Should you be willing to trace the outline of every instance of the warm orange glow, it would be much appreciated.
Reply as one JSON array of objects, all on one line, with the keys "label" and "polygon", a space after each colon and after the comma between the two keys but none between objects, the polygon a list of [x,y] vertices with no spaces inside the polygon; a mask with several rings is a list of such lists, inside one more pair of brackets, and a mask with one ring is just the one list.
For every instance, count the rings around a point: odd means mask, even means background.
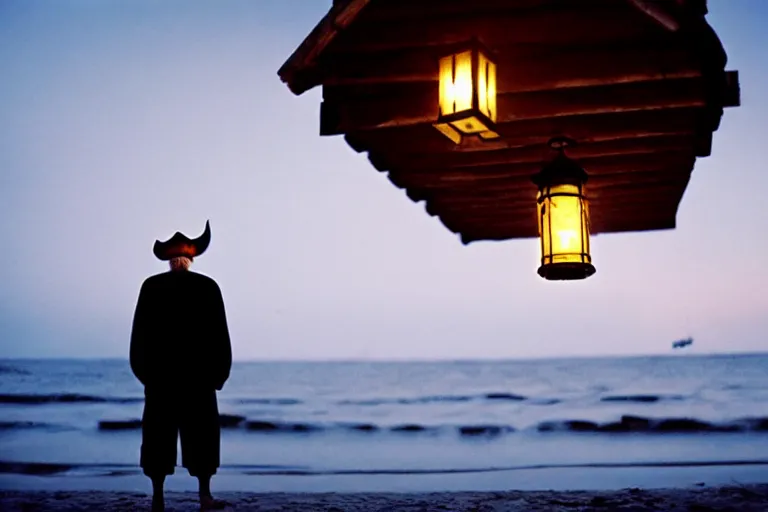
[{"label": "warm orange glow", "polygon": [[498,137],[492,126],[496,119],[496,65],[479,49],[470,49],[442,58],[439,62],[439,119],[435,127],[459,145],[462,135],[478,135],[485,140]]},{"label": "warm orange glow", "polygon": [[451,114],[455,112],[455,92],[453,74],[453,68],[454,56],[449,56],[441,59],[439,67],[439,90],[440,112],[440,116]]},{"label": "warm orange glow", "polygon": [[538,208],[539,216],[539,232],[541,239],[541,252],[542,265],[562,263],[591,263],[589,244],[589,230],[588,211],[586,207],[586,200],[581,194],[580,186],[571,184],[559,184],[543,188],[539,195]]},{"label": "warm orange glow", "polygon": [[478,70],[477,77],[479,110],[492,121],[496,122],[497,118],[496,105],[496,65],[487,58],[483,53],[478,53]]}]

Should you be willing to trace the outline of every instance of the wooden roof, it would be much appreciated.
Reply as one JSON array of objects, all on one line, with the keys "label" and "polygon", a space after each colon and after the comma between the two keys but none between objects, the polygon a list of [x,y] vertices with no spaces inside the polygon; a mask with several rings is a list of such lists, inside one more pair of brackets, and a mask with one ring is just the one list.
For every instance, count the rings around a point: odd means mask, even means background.
[{"label": "wooden roof", "polygon": [[[554,136],[568,136],[579,144],[568,152],[589,172],[588,192],[593,234],[675,228],[676,212],[698,157],[708,156],[724,107],[739,105],[738,73],[725,71],[726,54],[717,36],[706,21],[706,0],[338,0],[278,73],[296,95],[322,84],[321,135],[342,135],[355,151],[367,152],[371,163],[414,201],[426,201],[426,210],[466,242],[538,236],[535,212],[536,188],[529,179],[551,155],[546,142]],[[498,55],[498,130],[502,138],[491,141],[467,139],[457,146],[431,126],[438,116],[438,57],[446,46],[477,36]]]}]

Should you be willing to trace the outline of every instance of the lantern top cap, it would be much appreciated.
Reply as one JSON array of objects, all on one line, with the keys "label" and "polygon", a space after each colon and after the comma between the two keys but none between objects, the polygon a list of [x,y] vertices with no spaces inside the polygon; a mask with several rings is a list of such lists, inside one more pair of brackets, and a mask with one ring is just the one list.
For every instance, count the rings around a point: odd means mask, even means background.
[{"label": "lantern top cap", "polygon": [[494,51],[488,46],[478,37],[473,37],[464,41],[446,45],[442,45],[439,50],[439,53],[444,56],[453,55],[465,51],[472,51],[474,54],[478,52],[484,54],[488,59],[495,60],[497,57],[496,52]]},{"label": "lantern top cap", "polygon": [[549,147],[558,152],[555,158],[546,164],[537,175],[532,178],[533,182],[540,187],[555,184],[560,184],[571,183],[581,185],[587,182],[588,176],[585,170],[573,160],[565,154],[565,148],[576,144],[574,140],[563,137],[557,137],[549,140]]},{"label": "lantern top cap", "polygon": [[576,142],[574,140],[567,137],[562,136],[560,137],[555,137],[551,139],[548,143],[551,149],[555,150],[564,151],[565,148],[570,147],[576,145]]}]

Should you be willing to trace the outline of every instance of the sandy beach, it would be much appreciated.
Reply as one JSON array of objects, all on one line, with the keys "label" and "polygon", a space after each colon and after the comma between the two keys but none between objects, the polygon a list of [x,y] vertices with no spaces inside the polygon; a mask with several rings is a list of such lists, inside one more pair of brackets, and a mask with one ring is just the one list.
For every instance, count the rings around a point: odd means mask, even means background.
[{"label": "sandy beach", "polygon": [[[320,494],[280,493],[222,493],[217,496],[231,504],[226,510],[326,512],[352,512],[393,511],[426,512],[458,511],[475,512],[507,512],[619,510],[636,512],[673,510],[691,512],[721,511],[764,512],[768,510],[768,484],[761,485],[650,490],[628,489],[613,492],[571,491],[564,492],[526,491],[407,494],[358,493],[349,494],[327,493]],[[114,511],[148,510],[150,497],[143,493],[111,492],[25,492],[7,491],[0,493],[0,507],[4,512],[105,510]],[[198,509],[195,493],[168,493],[166,499],[167,511],[189,511]]]}]

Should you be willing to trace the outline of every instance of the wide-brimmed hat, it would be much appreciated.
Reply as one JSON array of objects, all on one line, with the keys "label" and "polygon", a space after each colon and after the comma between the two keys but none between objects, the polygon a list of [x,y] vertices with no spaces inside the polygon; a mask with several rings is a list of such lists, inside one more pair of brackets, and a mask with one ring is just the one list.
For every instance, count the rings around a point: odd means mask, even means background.
[{"label": "wide-brimmed hat", "polygon": [[154,255],[159,259],[165,261],[169,260],[175,257],[179,257],[183,256],[193,258],[202,255],[208,247],[210,242],[211,236],[209,221],[206,221],[205,231],[197,238],[191,239],[178,231],[169,239],[163,242],[156,240],[153,249]]}]

